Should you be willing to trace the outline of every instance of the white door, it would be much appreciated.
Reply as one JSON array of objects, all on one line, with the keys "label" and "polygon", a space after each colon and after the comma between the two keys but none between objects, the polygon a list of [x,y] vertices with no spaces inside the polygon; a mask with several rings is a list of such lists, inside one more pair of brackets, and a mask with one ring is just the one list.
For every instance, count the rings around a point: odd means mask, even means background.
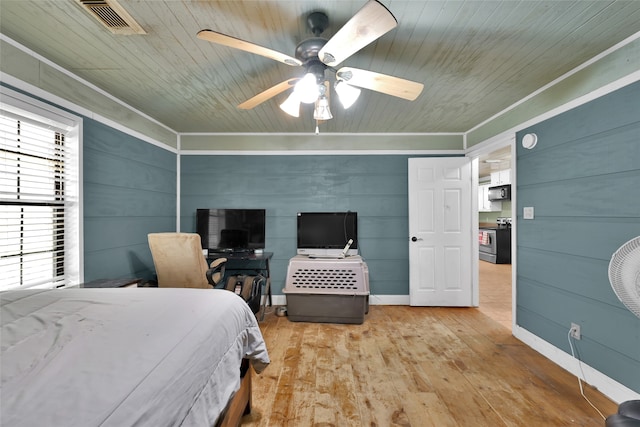
[{"label": "white door", "polygon": [[471,163],[468,158],[458,157],[454,158],[409,158],[409,257],[410,279],[410,306],[472,306],[472,240]]}]

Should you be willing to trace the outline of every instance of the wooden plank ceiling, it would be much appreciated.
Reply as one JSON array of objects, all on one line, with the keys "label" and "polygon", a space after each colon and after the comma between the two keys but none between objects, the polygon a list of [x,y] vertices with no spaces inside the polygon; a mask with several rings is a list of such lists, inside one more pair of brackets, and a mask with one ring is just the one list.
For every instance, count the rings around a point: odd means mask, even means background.
[{"label": "wooden plank ceiling", "polygon": [[[291,67],[260,56],[195,39],[199,29],[213,29],[293,56],[297,43],[311,36],[305,20],[310,11],[323,10],[329,17],[329,27],[323,35],[330,38],[366,1],[222,1],[118,0],[147,33],[143,35],[114,35],[96,21],[76,0],[1,0],[0,5],[0,29],[2,33],[179,132],[291,133],[312,131],[315,125],[310,108],[303,108],[300,119],[285,115],[278,107],[288,92],[247,111],[237,109],[237,105],[278,83],[303,74],[303,67]],[[365,90],[352,109],[344,110],[334,99],[331,106],[335,118],[322,125],[322,132],[375,133],[409,133],[464,132],[640,30],[640,1],[543,1],[408,1],[382,0],[398,20],[399,26],[341,64],[422,82],[426,87],[417,100],[412,102]]]}]

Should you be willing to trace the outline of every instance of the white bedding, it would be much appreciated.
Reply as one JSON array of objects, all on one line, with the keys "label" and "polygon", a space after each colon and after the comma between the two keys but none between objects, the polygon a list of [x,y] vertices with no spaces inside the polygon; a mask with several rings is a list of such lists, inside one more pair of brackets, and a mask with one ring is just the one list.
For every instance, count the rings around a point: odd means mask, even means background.
[{"label": "white bedding", "polygon": [[243,356],[251,359],[255,372],[260,372],[270,363],[266,348],[254,315],[243,300],[231,292],[211,289],[129,288],[125,289],[77,289],[8,291],[0,293],[1,310],[0,399],[0,426],[118,426],[212,426],[229,399],[239,388],[239,367]]}]

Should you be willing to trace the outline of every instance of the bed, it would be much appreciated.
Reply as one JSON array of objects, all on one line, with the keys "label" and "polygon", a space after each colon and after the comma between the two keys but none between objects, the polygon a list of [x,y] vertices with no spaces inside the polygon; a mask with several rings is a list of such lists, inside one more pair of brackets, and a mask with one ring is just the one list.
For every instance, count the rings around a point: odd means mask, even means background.
[{"label": "bed", "polygon": [[254,315],[244,301],[232,292],[220,290],[157,288],[77,289],[5,291],[1,293],[0,425],[23,426],[194,426],[237,425],[240,417],[250,403],[251,369],[241,378],[240,366],[251,364],[258,374],[269,364],[268,353]]}]

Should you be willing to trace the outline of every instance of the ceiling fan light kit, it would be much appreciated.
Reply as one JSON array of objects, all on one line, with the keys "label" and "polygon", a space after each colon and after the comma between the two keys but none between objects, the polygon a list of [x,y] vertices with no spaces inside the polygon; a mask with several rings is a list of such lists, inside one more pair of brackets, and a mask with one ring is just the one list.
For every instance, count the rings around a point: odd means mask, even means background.
[{"label": "ceiling fan light kit", "polygon": [[300,103],[315,103],[314,119],[323,121],[333,118],[330,110],[329,81],[325,75],[326,69],[335,73],[335,91],[344,108],[348,108],[355,102],[363,88],[408,100],[415,100],[423,90],[423,84],[400,78],[369,71],[346,67],[335,70],[333,67],[376,40],[397,26],[397,21],[393,15],[383,4],[376,0],[369,0],[353,17],[328,40],[320,36],[328,26],[329,20],[325,13],[317,11],[309,14],[307,22],[313,36],[299,43],[295,50],[295,58],[262,46],[210,30],[202,30],[196,35],[199,39],[263,56],[291,66],[305,66],[305,76],[289,79],[266,90],[239,105],[239,109],[251,109],[293,87],[292,93],[279,107],[292,117],[300,117]]}]

